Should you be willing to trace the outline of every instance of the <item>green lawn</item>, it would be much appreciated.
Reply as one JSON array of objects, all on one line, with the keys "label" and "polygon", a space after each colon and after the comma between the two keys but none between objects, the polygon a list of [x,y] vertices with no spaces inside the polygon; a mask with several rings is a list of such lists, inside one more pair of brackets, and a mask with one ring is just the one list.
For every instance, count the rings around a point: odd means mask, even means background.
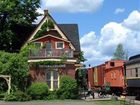
[{"label": "green lawn", "polygon": [[127,102],[123,103],[125,102],[115,101],[95,101],[95,104],[98,105],[139,105],[137,104],[131,104]]}]

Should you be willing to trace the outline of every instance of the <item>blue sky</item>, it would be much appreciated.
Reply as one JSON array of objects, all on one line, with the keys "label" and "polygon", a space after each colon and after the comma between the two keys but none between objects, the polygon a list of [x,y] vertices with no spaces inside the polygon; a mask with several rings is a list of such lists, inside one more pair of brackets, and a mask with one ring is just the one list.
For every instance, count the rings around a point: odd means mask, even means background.
[{"label": "blue sky", "polygon": [[41,13],[43,9],[48,9],[52,16],[56,21],[58,23],[74,23],[78,24],[80,37],[81,48],[84,52],[84,55],[87,60],[86,64],[97,65],[102,63],[106,61],[107,60],[111,59],[113,53],[117,45],[117,44],[121,43],[124,45],[124,49],[127,51],[129,56],[131,56],[140,53],[140,47],[139,49],[140,39],[140,0],[41,0],[41,9],[37,10]]}]

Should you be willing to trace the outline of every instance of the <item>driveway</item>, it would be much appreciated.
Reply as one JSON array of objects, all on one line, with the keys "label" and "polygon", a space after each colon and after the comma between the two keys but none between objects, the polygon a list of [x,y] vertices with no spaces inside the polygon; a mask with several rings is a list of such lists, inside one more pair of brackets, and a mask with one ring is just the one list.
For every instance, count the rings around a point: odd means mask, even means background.
[{"label": "driveway", "polygon": [[81,100],[70,100],[62,101],[58,101],[54,100],[56,101],[35,101],[21,102],[8,102],[0,101],[0,105],[95,105],[93,101],[92,102],[88,102]]}]

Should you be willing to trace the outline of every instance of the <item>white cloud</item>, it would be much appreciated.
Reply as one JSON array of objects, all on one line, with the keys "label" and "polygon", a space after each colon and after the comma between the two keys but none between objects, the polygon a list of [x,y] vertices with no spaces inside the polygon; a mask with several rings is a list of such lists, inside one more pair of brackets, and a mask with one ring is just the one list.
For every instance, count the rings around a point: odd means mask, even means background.
[{"label": "white cloud", "polygon": [[90,32],[85,35],[80,39],[81,47],[82,51],[84,51],[85,57],[88,61],[85,63],[88,64],[95,65],[100,64],[106,61],[107,60],[111,59],[114,51],[115,51],[116,47],[119,43],[122,43],[124,47],[128,52],[129,57],[130,56],[140,53],[140,47],[139,49],[140,39],[140,12],[136,11],[132,11],[126,20],[125,18],[121,23],[113,22],[108,23],[103,26],[105,27],[102,27],[100,36],[95,34],[95,32]]},{"label": "white cloud", "polygon": [[114,13],[117,14],[125,12],[125,8],[117,8]]},{"label": "white cloud", "polygon": [[42,9],[49,9],[47,10],[52,11],[67,12],[73,12],[71,13],[80,12],[93,12],[100,8],[103,3],[104,0],[58,0],[60,1],[56,0],[41,0],[41,5]]},{"label": "white cloud", "polygon": [[124,20],[123,24],[124,26],[129,28],[132,29],[140,31],[140,12],[136,11],[133,11],[129,16],[128,18]]}]

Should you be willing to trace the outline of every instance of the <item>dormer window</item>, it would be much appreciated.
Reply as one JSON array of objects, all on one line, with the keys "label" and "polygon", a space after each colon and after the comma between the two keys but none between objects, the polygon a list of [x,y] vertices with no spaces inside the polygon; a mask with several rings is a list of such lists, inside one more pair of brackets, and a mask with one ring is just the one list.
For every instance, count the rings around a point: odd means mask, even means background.
[{"label": "dormer window", "polygon": [[56,42],[56,49],[63,49],[64,47],[64,42]]}]

